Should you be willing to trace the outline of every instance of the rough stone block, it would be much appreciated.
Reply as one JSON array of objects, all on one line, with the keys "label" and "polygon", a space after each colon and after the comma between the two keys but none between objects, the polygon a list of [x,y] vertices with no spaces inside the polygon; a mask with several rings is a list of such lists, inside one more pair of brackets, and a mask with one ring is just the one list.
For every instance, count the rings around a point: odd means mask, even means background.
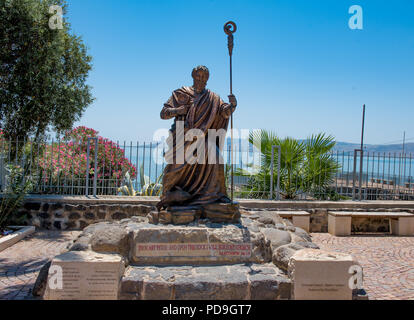
[{"label": "rough stone block", "polygon": [[304,249],[303,248],[303,247],[299,245],[291,243],[291,244],[284,245],[277,248],[273,253],[272,260],[275,265],[281,269],[287,271],[288,269],[289,262],[291,258],[296,252],[298,250]]},{"label": "rough stone block", "polygon": [[221,223],[221,222],[236,223],[240,222],[241,215],[238,203],[212,203],[214,204],[203,205],[203,217],[212,220],[210,221]]},{"label": "rough stone block", "polygon": [[97,218],[100,220],[104,220],[106,217],[106,212],[102,210],[98,210],[97,213]]},{"label": "rough stone block", "polygon": [[69,215],[69,220],[76,220],[81,218],[80,214],[77,212],[71,212]]},{"label": "rough stone block", "polygon": [[187,210],[189,211],[172,212],[172,217],[171,222],[175,225],[181,225],[190,223],[194,221],[196,217],[197,213],[197,211],[193,210]]},{"label": "rough stone block", "polygon": [[32,291],[33,296],[38,297],[43,297],[44,294],[46,289],[47,282],[49,269],[51,265],[52,261],[49,260],[40,270],[38,276],[36,280],[33,288]]},{"label": "rough stone block", "polygon": [[108,226],[100,228],[94,232],[92,236],[90,241],[92,250],[96,252],[103,253],[118,253],[124,256],[124,257],[128,257],[129,250],[128,235],[127,231],[123,228],[119,226],[108,225]]},{"label": "rough stone block", "polygon": [[203,279],[189,278],[180,278],[176,280],[174,284],[175,294],[175,300],[215,300],[215,296],[222,288],[222,284],[216,279],[211,277]]},{"label": "rough stone block", "polygon": [[290,280],[285,277],[279,277],[275,274],[266,274],[258,273],[249,276],[251,287],[250,300],[270,300],[289,299],[291,290],[291,284]]},{"label": "rough stone block", "polygon": [[145,280],[144,283],[143,295],[145,298],[145,300],[168,300],[172,299],[173,291],[173,284],[162,280],[156,279],[148,279],[150,280]]},{"label": "rough stone block", "polygon": [[90,220],[95,220],[95,214],[92,212],[87,212],[84,214],[84,218]]},{"label": "rough stone block", "polygon": [[291,283],[290,279],[277,268],[270,264],[263,265],[255,264],[238,264],[229,266],[170,266],[166,267],[144,266],[132,266],[128,267],[123,278],[120,296],[121,299],[139,299],[146,300],[161,299],[166,300],[170,299],[177,300],[215,300],[276,299],[289,299],[290,295]]},{"label": "rough stone block", "polygon": [[308,232],[298,227],[296,227],[294,232],[296,236],[297,236],[303,239],[303,241],[311,242],[312,241],[311,237]]},{"label": "rough stone block", "polygon": [[261,232],[264,236],[266,241],[270,241],[272,249],[273,252],[275,250],[279,247],[283,245],[289,244],[292,240],[290,235],[288,231],[279,230],[271,228],[261,228],[260,230]]},{"label": "rough stone block", "polygon": [[114,220],[121,220],[127,218],[127,214],[123,212],[114,212],[116,213],[112,214],[111,218]]}]

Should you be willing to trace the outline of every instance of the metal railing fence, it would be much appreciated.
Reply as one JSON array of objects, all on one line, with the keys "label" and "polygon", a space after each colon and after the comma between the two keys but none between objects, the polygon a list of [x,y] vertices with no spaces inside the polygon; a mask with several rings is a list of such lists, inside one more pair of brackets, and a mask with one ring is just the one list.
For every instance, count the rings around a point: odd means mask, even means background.
[{"label": "metal railing fence", "polygon": [[[348,152],[340,151],[331,152],[315,158],[306,158],[296,159],[288,155],[278,146],[274,146],[267,156],[262,155],[250,145],[241,141],[234,143],[235,186],[234,191],[235,198],[320,200],[338,200],[342,199],[363,200],[414,200],[414,159],[412,153],[387,153],[352,151]],[[152,196],[159,195],[162,173],[166,165],[164,158],[166,146],[152,142],[115,142],[100,138],[91,138],[84,141],[67,141],[55,140],[44,142],[0,140],[0,186],[3,191],[7,182],[7,166],[19,166],[24,168],[25,179],[33,182],[32,194],[83,195],[118,195],[118,189],[124,185],[126,171],[131,176],[131,186],[141,195]],[[223,157],[225,161],[224,167],[228,189],[230,192],[230,146],[226,145]]]}]

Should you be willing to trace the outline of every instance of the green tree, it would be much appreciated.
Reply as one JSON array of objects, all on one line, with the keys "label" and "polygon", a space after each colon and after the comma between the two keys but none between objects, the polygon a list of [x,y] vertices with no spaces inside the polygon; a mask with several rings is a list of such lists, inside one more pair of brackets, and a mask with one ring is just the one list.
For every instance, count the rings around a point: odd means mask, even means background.
[{"label": "green tree", "polygon": [[[311,193],[314,197],[321,198],[326,192],[330,192],[329,188],[339,167],[335,160],[331,157],[331,152],[335,144],[334,138],[321,133],[317,135],[313,135],[304,141],[300,141],[290,138],[280,139],[275,133],[264,130],[259,130],[251,133],[249,137],[249,142],[259,149],[261,154],[261,165],[259,170],[255,174],[250,175],[244,170],[237,170],[235,174],[249,177],[248,183],[242,192],[248,192],[248,196],[252,198],[264,198],[269,196],[271,169],[272,146],[281,146],[280,173],[280,187],[282,196],[286,199],[292,199],[296,198],[298,192]],[[277,174],[278,153],[275,149],[273,182],[276,186]]]},{"label": "green tree", "polygon": [[87,49],[80,37],[70,33],[70,26],[63,14],[62,29],[50,29],[49,21],[53,14],[48,12],[51,5],[59,5],[66,14],[66,2],[62,0],[0,0],[0,124],[7,139],[17,140],[21,141],[29,136],[33,137],[37,140],[44,137],[48,130],[52,129],[59,133],[70,129],[92,102],[91,88],[85,83],[92,66],[91,62],[92,58],[87,53]]}]

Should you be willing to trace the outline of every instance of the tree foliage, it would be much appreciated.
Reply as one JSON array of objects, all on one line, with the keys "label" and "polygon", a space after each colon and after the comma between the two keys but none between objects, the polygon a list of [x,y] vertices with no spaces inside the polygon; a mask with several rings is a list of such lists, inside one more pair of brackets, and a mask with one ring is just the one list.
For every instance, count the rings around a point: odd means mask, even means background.
[{"label": "tree foliage", "polygon": [[7,139],[20,140],[32,136],[36,139],[40,139],[50,129],[61,132],[71,129],[73,125],[81,116],[87,107],[93,100],[90,87],[85,83],[91,67],[91,57],[87,53],[87,49],[81,38],[70,33],[70,26],[63,15],[63,28],[54,30],[49,27],[49,19],[54,15],[49,13],[49,8],[52,4],[61,6],[66,14],[66,2],[62,0],[0,0],[0,124]]}]

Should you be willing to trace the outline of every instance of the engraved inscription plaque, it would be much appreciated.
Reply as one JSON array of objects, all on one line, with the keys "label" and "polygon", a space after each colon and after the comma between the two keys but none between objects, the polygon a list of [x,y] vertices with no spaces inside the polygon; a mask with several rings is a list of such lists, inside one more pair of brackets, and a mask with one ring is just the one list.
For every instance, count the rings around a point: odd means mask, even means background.
[{"label": "engraved inscription plaque", "polygon": [[[100,254],[91,252],[68,252],[55,258],[52,262],[52,266],[61,271],[55,274],[49,274],[45,297],[49,300],[114,300],[118,299],[119,282],[124,269],[124,263],[122,258],[117,255]],[[61,286],[57,285],[60,279],[55,278],[61,276],[61,282]],[[50,285],[50,281],[54,281],[54,285]]]},{"label": "engraved inscription plaque", "polygon": [[223,257],[227,256],[242,257],[251,257],[252,247],[251,243],[231,243],[227,244],[221,243],[137,243],[135,249],[136,257]]}]

